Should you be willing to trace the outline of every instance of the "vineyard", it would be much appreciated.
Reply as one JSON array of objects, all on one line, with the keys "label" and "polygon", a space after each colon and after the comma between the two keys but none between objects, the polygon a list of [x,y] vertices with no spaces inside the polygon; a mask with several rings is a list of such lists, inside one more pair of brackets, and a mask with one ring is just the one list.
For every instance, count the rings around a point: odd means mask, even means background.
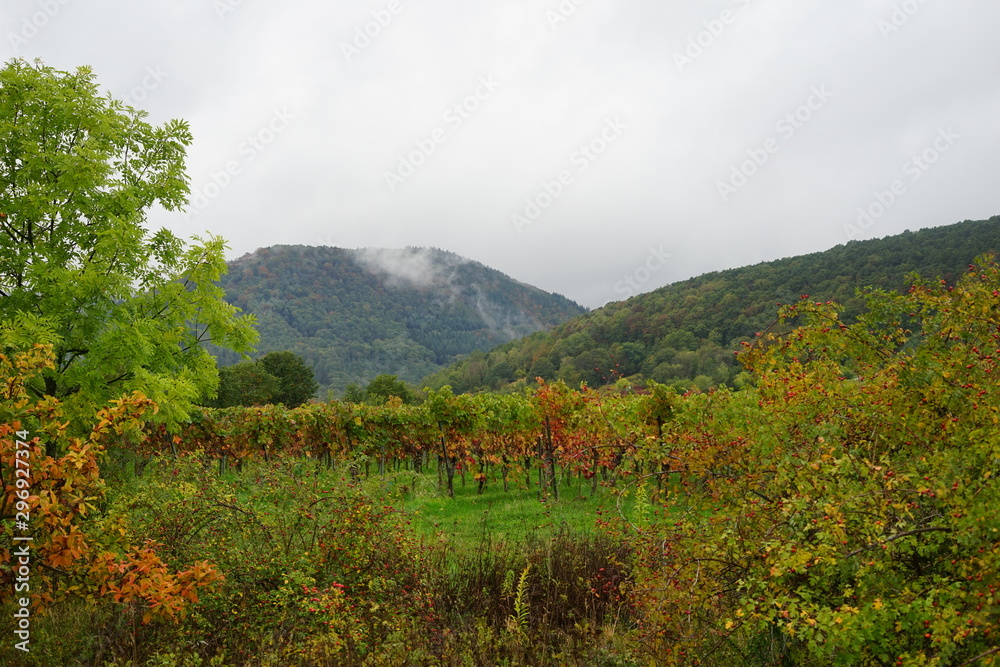
[{"label": "vineyard", "polygon": [[[988,255],[956,273],[955,264],[995,246],[993,221],[878,246],[847,244],[817,264],[797,259],[714,275],[641,297],[450,367],[405,398],[377,390],[397,383],[348,384],[352,401],[237,408],[228,405],[304,400],[315,391],[288,349],[221,373],[212,349],[247,357],[262,345],[257,318],[224,299],[226,240],[214,235],[185,241],[167,229],[149,230],[149,210],[182,211],[192,194],[184,160],[194,137],[183,119],[151,124],[147,113],[102,92],[89,67],[66,72],[16,58],[0,69],[0,251],[0,664],[33,667],[316,667],[391,666],[887,665],[951,667],[994,665],[1000,655],[1000,266]],[[418,334],[410,345],[377,318],[382,287],[357,272],[357,290],[323,303],[323,286],[297,284],[294,313],[311,339],[324,327],[364,342],[319,355],[335,366],[346,350],[366,373],[388,359],[406,359],[412,372],[448,361],[481,330],[468,308],[438,318],[424,296],[392,306]],[[849,297],[855,284],[898,285],[885,275],[928,254],[935,281],[912,276],[904,294],[871,288]],[[245,298],[289,305],[244,262]],[[807,283],[848,298],[842,305],[797,294]],[[517,301],[529,315],[548,304],[516,288]],[[776,295],[783,303],[773,324],[754,336]],[[280,273],[296,278],[298,266],[293,252]],[[746,340],[732,365],[725,346]],[[358,379],[333,367],[331,383]]]},{"label": "vineyard", "polygon": [[570,390],[563,382],[541,383],[531,395],[453,395],[449,387],[429,392],[426,402],[413,406],[391,401],[385,406],[338,403],[311,404],[290,410],[280,406],[204,410],[172,436],[163,425],[147,433],[135,451],[146,456],[175,456],[196,451],[218,461],[220,472],[249,460],[267,461],[284,456],[313,458],[329,467],[350,466],[354,474],[406,470],[421,472],[434,468],[448,494],[453,495],[455,473],[470,473],[482,491],[488,483],[502,483],[506,489],[517,480],[530,480],[531,471],[537,471],[540,491],[558,497],[557,475],[580,476],[597,484],[661,469],[661,464],[646,460],[645,454],[662,449],[663,427],[678,397],[667,387],[653,384],[651,390],[636,391],[626,386],[620,391]]},{"label": "vineyard", "polygon": [[[9,424],[70,445],[61,466],[39,448],[31,456],[32,468],[46,471],[28,505],[46,518],[35,542],[36,557],[47,562],[36,611],[59,623],[83,623],[80,609],[99,608],[88,629],[105,639],[92,664],[123,664],[125,635],[148,664],[747,664],[863,664],[952,665],[992,664],[1000,651],[1000,517],[995,510],[1000,498],[1000,267],[984,260],[956,285],[916,280],[907,294],[871,293],[868,314],[851,326],[840,322],[837,305],[803,299],[781,309],[777,323],[738,355],[750,378],[746,387],[679,394],[657,383],[594,390],[544,382],[521,395],[454,395],[449,388],[429,392],[420,405],[313,404],[290,410],[274,406],[204,410],[173,432],[153,423],[150,404],[138,395],[105,412],[86,441],[65,435],[55,402],[35,403],[23,393],[23,378],[46,363],[44,347],[6,359]],[[441,497],[454,497],[456,476],[471,480],[477,492],[524,494],[558,507],[560,490],[602,494],[646,508],[640,518],[622,513],[594,517],[594,530],[520,542],[489,534],[472,550],[429,539],[410,526],[412,517],[372,490],[371,480],[399,475],[436,480]],[[119,489],[106,493],[96,471],[101,460],[109,472],[130,459],[135,469]],[[14,498],[13,436],[3,434],[3,479]],[[126,538],[141,548],[115,551]],[[2,537],[10,559],[9,523]]]}]

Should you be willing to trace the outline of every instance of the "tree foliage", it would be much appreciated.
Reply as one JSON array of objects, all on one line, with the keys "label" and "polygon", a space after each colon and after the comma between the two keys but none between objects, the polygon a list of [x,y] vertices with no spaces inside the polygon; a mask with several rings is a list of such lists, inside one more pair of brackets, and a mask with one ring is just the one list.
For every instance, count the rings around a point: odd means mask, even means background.
[{"label": "tree foliage", "polygon": [[[100,459],[115,436],[138,431],[148,413],[156,408],[150,400],[138,393],[117,399],[98,413],[90,431],[83,437],[70,436],[60,401],[54,397],[37,398],[28,393],[34,377],[55,364],[51,348],[40,344],[18,351],[8,338],[0,338],[6,353],[0,354],[0,479],[4,492],[0,512],[0,559],[12,563],[15,544],[28,576],[21,573],[16,594],[13,568],[4,568],[0,574],[0,604],[10,601],[12,596],[30,599],[33,612],[45,612],[69,596],[96,605],[115,603],[138,609],[144,620],[176,618],[198,599],[198,590],[219,581],[218,571],[201,560],[183,570],[172,573],[157,554],[153,542],[132,543],[128,527],[119,516],[101,515],[106,487],[100,473]],[[15,524],[20,536],[30,531],[31,543],[13,542]],[[57,457],[46,454],[48,443],[56,443]],[[25,544],[30,544],[30,557],[24,558]]]},{"label": "tree foliage", "polygon": [[217,282],[226,270],[223,240],[211,236],[190,246],[165,229],[151,234],[144,227],[147,210],[156,204],[173,211],[184,205],[188,190],[183,158],[192,138],[185,122],[174,120],[155,127],[144,120],[146,114],[101,94],[88,67],[68,73],[14,59],[0,71],[0,323],[22,342],[52,342],[55,357],[53,366],[32,379],[28,389],[36,396],[58,397],[75,423],[84,423],[99,405],[138,390],[163,407],[158,418],[175,423],[184,419],[191,404],[214,391],[217,380],[214,360],[202,346],[208,341],[245,352],[256,339],[251,320],[224,301]]},{"label": "tree foliage", "polygon": [[413,403],[415,399],[414,393],[405,382],[401,381],[395,375],[381,374],[371,381],[365,390],[366,402],[379,405],[384,404],[392,397],[397,397],[405,404]]},{"label": "tree foliage", "polygon": [[974,265],[958,284],[917,280],[907,294],[870,293],[868,313],[851,326],[843,322],[835,305],[804,300],[781,311],[781,321],[802,323],[787,333],[768,333],[749,346],[741,358],[756,379],[754,390],[699,395],[679,404],[652,456],[667,464],[676,492],[668,504],[670,519],[644,533],[637,592],[647,611],[643,629],[647,658],[686,664],[706,659],[733,664],[881,664],[936,665],[973,664],[996,653],[1000,614],[1000,520],[994,508],[1000,500],[1000,437],[1000,268],[985,263]]},{"label": "tree foliage", "polygon": [[308,454],[336,462],[378,462],[437,463],[442,490],[451,493],[457,471],[472,471],[480,487],[494,480],[532,487],[531,468],[537,469],[540,499],[555,493],[554,479],[571,476],[618,489],[622,503],[648,507],[645,518],[598,522],[636,549],[628,590],[637,624],[623,641],[639,664],[717,664],[722,665],[857,664],[945,665],[990,664],[1000,656],[1000,531],[1000,436],[1000,267],[985,260],[972,266],[958,283],[914,279],[908,293],[868,292],[868,312],[847,324],[838,305],[803,298],[779,311],[779,321],[741,353],[748,374],[744,389],[678,392],[657,382],[636,393],[627,381],[601,391],[542,381],[534,391],[505,395],[455,395],[449,387],[430,391],[421,406],[317,404],[294,411],[259,409],[225,413],[184,434],[183,448],[242,457]]},{"label": "tree foliage", "polygon": [[267,353],[260,360],[260,364],[264,369],[278,380],[278,389],[272,401],[284,405],[289,408],[294,408],[305,403],[314,396],[318,389],[318,384],[315,380],[312,370],[299,355],[289,351]]},{"label": "tree foliage", "polygon": [[344,401],[355,403],[364,403],[372,405],[385,405],[392,397],[396,397],[404,404],[411,404],[415,402],[416,396],[413,390],[403,381],[394,375],[382,374],[375,378],[363,389],[357,385],[349,385],[344,394]]},{"label": "tree foliage", "polygon": [[736,388],[746,379],[732,352],[772,322],[777,304],[790,304],[806,293],[821,301],[832,300],[844,305],[843,319],[849,323],[865,309],[864,300],[855,295],[856,288],[870,286],[897,291],[906,287],[904,276],[913,271],[954,280],[974,257],[1000,249],[1000,216],[984,221],[972,221],[867,241],[856,241],[822,252],[711,273],[675,283],[572,319],[544,333],[537,333],[482,354],[475,354],[426,378],[423,383],[432,387],[450,385],[458,392],[519,389],[539,375],[547,380],[562,379],[574,386],[584,381],[593,387],[613,384],[623,376],[639,386],[650,380],[673,386],[678,391],[724,385]]},{"label": "tree foliage", "polygon": [[250,406],[265,405],[274,403],[274,398],[279,391],[280,383],[277,377],[268,372],[258,361],[248,361],[219,369],[219,389],[216,398],[208,403],[214,407],[224,408],[238,406]]},{"label": "tree foliage", "polygon": [[[221,281],[229,302],[259,317],[260,351],[291,350],[303,357],[314,370],[322,396],[331,390],[339,396],[349,383],[364,386],[381,373],[394,374],[410,384],[471,352],[482,351],[563,322],[586,311],[564,297],[533,288],[481,264],[441,250],[412,248],[386,252],[283,245],[261,249],[231,262],[230,271]],[[226,365],[238,362],[238,356],[222,352],[219,359]],[[380,263],[370,261],[372,254],[383,257]]]},{"label": "tree foliage", "polygon": [[253,406],[271,404],[280,404],[290,408],[298,407],[313,397],[318,388],[312,371],[299,356],[289,351],[269,353],[256,361],[248,361],[219,369],[220,380],[217,398],[207,403],[214,407]]}]

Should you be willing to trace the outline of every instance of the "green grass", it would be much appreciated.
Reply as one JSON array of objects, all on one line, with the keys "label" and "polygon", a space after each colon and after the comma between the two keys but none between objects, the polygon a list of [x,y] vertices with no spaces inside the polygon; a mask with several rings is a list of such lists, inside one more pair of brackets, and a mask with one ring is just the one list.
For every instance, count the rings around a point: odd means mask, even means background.
[{"label": "green grass", "polygon": [[491,479],[481,495],[472,475],[455,475],[453,499],[439,485],[436,466],[421,474],[401,469],[380,474],[377,466],[352,461],[329,468],[313,459],[250,461],[221,475],[214,461],[187,457],[155,459],[137,477],[131,453],[110,451],[104,466],[114,479],[105,505],[124,516],[138,543],[147,537],[161,541],[158,551],[171,564],[207,559],[226,576],[225,584],[205,594],[186,621],[139,629],[137,618],[109,612],[103,617],[76,615],[73,607],[64,607],[56,627],[75,627],[72,642],[52,646],[52,653],[34,664],[98,664],[93,657],[109,646],[107,655],[150,657],[178,647],[195,652],[188,638],[210,634],[212,645],[224,650],[227,664],[241,664],[260,654],[260,664],[287,664],[292,646],[299,650],[327,623],[310,608],[299,587],[314,584],[321,589],[332,580],[347,588],[351,606],[337,607],[337,614],[360,638],[346,664],[361,664],[363,654],[373,646],[385,660],[371,664],[402,664],[401,654],[430,656],[439,650],[468,659],[445,664],[558,664],[531,660],[541,654],[560,656],[561,664],[626,664],[616,653],[624,640],[615,633],[632,622],[632,609],[624,591],[630,576],[631,550],[616,537],[621,531],[600,532],[596,522],[620,520],[619,503],[631,521],[648,521],[654,508],[647,499],[619,498],[619,490],[631,487],[620,479],[618,489],[581,479],[562,480],[558,500],[539,497],[535,469],[528,482],[523,472],[504,489],[503,480]]},{"label": "green grass", "polygon": [[[451,498],[438,486],[436,473],[417,474],[410,471],[382,475],[372,474],[362,482],[362,487],[376,498],[391,501],[393,505],[409,515],[412,527],[419,534],[449,543],[454,548],[474,548],[482,543],[484,534],[489,533],[492,537],[521,542],[528,538],[546,538],[567,530],[574,534],[591,534],[598,520],[607,520],[621,516],[618,496],[614,489],[599,485],[592,497],[590,483],[586,481],[581,485],[578,479],[562,480],[557,501],[550,495],[542,501],[535,485],[530,489],[525,486],[523,475],[517,483],[512,481],[505,492],[502,480],[491,480],[482,494],[478,493],[478,485],[469,474],[466,483],[462,484],[461,475],[456,475],[454,482],[455,497]],[[641,521],[641,512],[632,499],[620,502],[625,516],[631,521]]]},{"label": "green grass", "polygon": [[[407,470],[379,474],[374,465],[366,476],[360,469],[354,483],[348,468],[342,465],[335,469],[318,468],[313,461],[302,460],[295,469],[301,474],[319,472],[319,485],[333,487],[355,484],[380,503],[391,505],[406,514],[412,528],[417,534],[462,550],[473,549],[481,545],[486,534],[494,540],[515,543],[549,538],[563,531],[576,535],[594,534],[597,521],[612,521],[624,518],[636,524],[648,524],[652,507],[648,502],[635,502],[634,489],[619,482],[617,489],[600,483],[593,488],[590,481],[574,476],[567,480],[560,472],[559,500],[548,493],[543,501],[538,491],[536,470],[532,470],[530,489],[524,472],[509,480],[506,492],[501,479],[491,478],[481,495],[471,473],[467,474],[464,483],[461,473],[454,477],[454,499],[439,485],[437,471],[432,467],[422,474]],[[171,467],[169,460],[152,463],[143,478],[132,476],[132,466],[121,462],[108,468],[122,477],[113,487],[112,495],[123,492],[134,494],[148,482],[149,476],[158,465]],[[220,479],[232,483],[237,497],[247,501],[249,491],[239,489],[260,463],[251,462],[242,473],[230,468]],[[205,474],[218,478],[218,469],[214,465],[205,469]],[[628,488],[627,497],[619,498],[619,492]]]}]

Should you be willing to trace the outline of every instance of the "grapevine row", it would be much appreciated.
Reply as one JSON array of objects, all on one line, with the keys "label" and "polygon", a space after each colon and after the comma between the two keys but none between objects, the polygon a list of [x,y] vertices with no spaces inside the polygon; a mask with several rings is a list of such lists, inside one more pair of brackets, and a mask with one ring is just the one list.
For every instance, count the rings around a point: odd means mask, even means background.
[{"label": "grapevine row", "polygon": [[400,466],[419,471],[436,464],[451,493],[456,471],[471,472],[481,491],[490,477],[496,475],[506,483],[538,469],[540,486],[558,494],[557,470],[595,481],[598,474],[607,479],[635,472],[635,449],[662,438],[662,426],[676,397],[665,386],[653,385],[651,391],[597,392],[586,387],[573,391],[561,382],[540,385],[533,393],[502,395],[454,395],[449,387],[430,392],[425,403],[407,406],[395,399],[383,406],[336,402],[307,404],[291,410],[279,405],[202,410],[173,434],[161,426],[149,426],[138,452],[146,456],[163,456],[200,451],[219,460],[221,469],[254,459],[267,461],[282,456],[315,458],[331,466],[350,464],[377,465],[380,471]]}]

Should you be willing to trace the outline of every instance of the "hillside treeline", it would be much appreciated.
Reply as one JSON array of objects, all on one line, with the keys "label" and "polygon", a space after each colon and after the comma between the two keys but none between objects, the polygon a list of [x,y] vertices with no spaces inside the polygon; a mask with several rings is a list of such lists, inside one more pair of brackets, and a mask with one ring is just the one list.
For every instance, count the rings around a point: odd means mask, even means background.
[{"label": "hillside treeline", "polygon": [[637,383],[650,379],[682,390],[722,385],[741,386],[740,369],[732,352],[772,322],[778,305],[796,302],[803,293],[819,300],[833,300],[844,305],[844,319],[849,322],[863,309],[863,298],[856,293],[862,287],[902,290],[911,271],[954,280],[976,256],[1000,249],[1000,216],[984,221],[971,221],[874,240],[853,241],[827,251],[702,275],[581,315],[547,332],[541,332],[486,352],[479,352],[423,380],[430,387],[452,386],[456,392],[511,389],[531,382],[536,377],[598,387],[625,377]]},{"label": "hillside treeline", "polygon": [[[313,370],[322,399],[329,390],[339,396],[349,384],[365,384],[381,374],[392,374],[412,383],[471,352],[485,350],[557,324],[584,312],[583,308],[565,298],[517,282],[502,273],[448,252],[433,249],[377,250],[350,250],[328,247],[276,246],[262,249],[229,263],[229,272],[218,281],[228,302],[257,317],[260,354],[288,350],[302,357]],[[237,363],[240,356],[221,349],[213,349],[223,367]]]}]

